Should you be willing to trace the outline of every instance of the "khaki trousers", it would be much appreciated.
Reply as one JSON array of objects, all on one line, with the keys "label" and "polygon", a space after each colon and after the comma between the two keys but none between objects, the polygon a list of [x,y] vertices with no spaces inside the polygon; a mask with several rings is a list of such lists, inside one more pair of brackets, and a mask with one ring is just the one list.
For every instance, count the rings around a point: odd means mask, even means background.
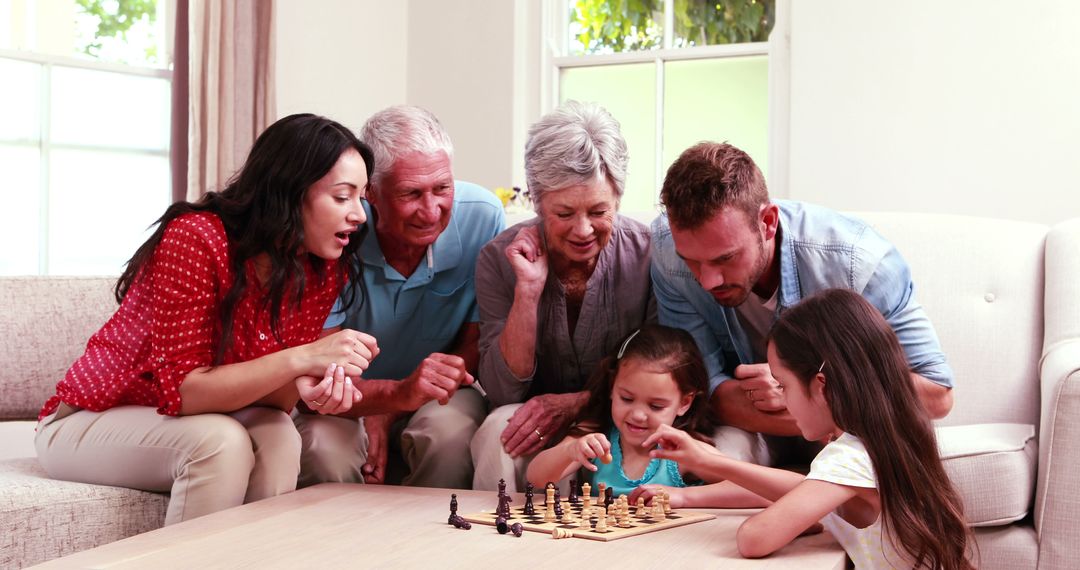
[{"label": "khaki trousers", "polygon": [[[401,483],[412,486],[468,489],[472,480],[473,466],[469,451],[469,443],[486,413],[486,402],[475,389],[464,388],[455,392],[446,406],[430,401],[391,428],[389,453],[394,451],[394,438],[409,471]],[[300,487],[323,482],[364,482],[361,468],[367,459],[368,438],[361,420],[310,414],[295,414],[294,419],[302,441]]]},{"label": "khaki trousers", "polygon": [[64,480],[171,493],[165,521],[167,525],[294,490],[300,466],[300,438],[288,414],[273,408],[248,407],[229,414],[212,413],[178,417],[160,415],[154,408],[143,406],[122,406],[99,412],[75,410],[64,405],[60,411],[39,423],[35,440],[39,460],[51,478]]}]

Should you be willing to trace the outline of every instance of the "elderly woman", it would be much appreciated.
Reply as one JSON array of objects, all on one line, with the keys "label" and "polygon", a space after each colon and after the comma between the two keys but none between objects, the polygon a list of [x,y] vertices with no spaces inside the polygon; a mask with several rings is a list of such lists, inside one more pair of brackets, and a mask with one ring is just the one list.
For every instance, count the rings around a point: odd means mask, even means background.
[{"label": "elderly woman", "polygon": [[550,442],[557,442],[586,403],[585,382],[600,360],[632,331],[655,318],[656,310],[649,274],[651,237],[647,226],[616,213],[624,190],[628,153],[618,123],[607,111],[597,105],[570,102],[539,120],[530,130],[525,155],[527,183],[538,216],[507,229],[484,247],[477,262],[476,288],[480,314],[479,377],[494,407],[470,443],[474,466],[473,489],[494,489],[503,478],[512,492],[521,487],[528,460]]}]

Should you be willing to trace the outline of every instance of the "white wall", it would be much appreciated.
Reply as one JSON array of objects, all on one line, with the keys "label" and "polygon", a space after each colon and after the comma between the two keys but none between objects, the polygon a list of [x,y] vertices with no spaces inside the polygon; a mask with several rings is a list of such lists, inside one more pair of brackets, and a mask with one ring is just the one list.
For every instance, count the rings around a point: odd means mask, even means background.
[{"label": "white wall", "polygon": [[408,14],[407,103],[427,108],[438,117],[451,136],[455,146],[454,169],[455,177],[477,183],[489,188],[512,185],[513,153],[521,151],[513,147],[513,106],[514,18],[515,2],[504,0],[410,0]]},{"label": "white wall", "polygon": [[914,2],[821,0],[791,3],[790,186],[775,193],[847,210],[897,210],[957,213],[1053,223],[1080,214],[1080,46],[1075,33],[1080,23],[1080,1],[1048,0],[1023,8],[1012,2],[967,0],[951,2],[924,0]]},{"label": "white wall", "polygon": [[280,0],[275,3],[277,105],[279,117],[298,112],[311,112],[327,116],[356,131],[371,114],[385,107],[406,102],[407,6],[405,2],[378,0]]}]

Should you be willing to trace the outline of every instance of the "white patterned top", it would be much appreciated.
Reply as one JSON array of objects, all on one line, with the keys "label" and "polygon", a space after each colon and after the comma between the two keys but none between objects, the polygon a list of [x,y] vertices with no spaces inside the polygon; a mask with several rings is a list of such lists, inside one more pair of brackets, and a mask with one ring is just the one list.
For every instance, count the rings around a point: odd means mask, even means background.
[{"label": "white patterned top", "polygon": [[[872,525],[860,529],[850,524],[835,511],[828,514],[821,520],[822,524],[842,546],[853,562],[856,569],[903,569],[912,567],[911,562],[897,552],[892,540],[883,540],[882,523],[880,516]],[[807,478],[842,485],[864,488],[876,488],[877,482],[873,466],[863,443],[855,436],[845,433],[835,440],[826,445],[813,461]]]}]

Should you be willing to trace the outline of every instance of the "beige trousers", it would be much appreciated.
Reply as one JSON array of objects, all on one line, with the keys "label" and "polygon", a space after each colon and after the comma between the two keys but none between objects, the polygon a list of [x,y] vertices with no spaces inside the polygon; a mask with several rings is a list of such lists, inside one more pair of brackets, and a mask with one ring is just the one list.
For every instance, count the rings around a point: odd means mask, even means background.
[{"label": "beige trousers", "polygon": [[294,490],[300,466],[300,438],[288,414],[276,409],[252,406],[229,414],[212,413],[178,417],[160,415],[154,408],[143,406],[120,406],[100,413],[66,408],[39,423],[35,440],[39,460],[51,478],[171,493],[165,524],[171,524]]},{"label": "beige trousers", "polygon": [[[445,407],[434,401],[429,402],[401,421],[402,425],[391,429],[391,434],[401,432],[398,440],[401,454],[409,470],[401,483],[412,486],[468,489],[472,479],[473,467],[469,451],[469,443],[486,413],[486,402],[476,390],[464,388],[456,392]],[[363,482],[361,467],[366,462],[368,438],[362,423],[352,419],[311,414],[295,414],[294,419],[302,440],[300,487],[322,482]]]}]

